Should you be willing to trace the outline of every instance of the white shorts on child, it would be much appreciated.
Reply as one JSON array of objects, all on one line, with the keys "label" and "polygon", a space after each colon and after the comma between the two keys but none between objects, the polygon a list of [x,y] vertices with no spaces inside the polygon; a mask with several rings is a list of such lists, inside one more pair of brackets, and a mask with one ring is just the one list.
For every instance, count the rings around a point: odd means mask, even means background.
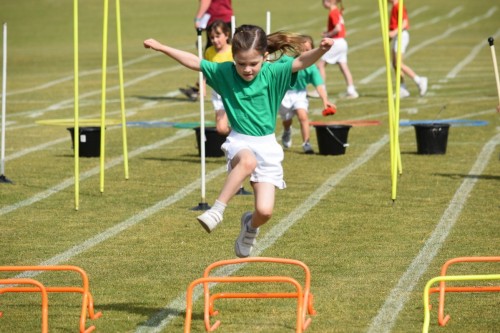
[{"label": "white shorts on child", "polygon": [[327,63],[330,64],[343,63],[347,63],[347,58],[348,46],[347,41],[343,38],[335,38],[334,41],[333,46],[323,55],[321,59]]},{"label": "white shorts on child", "polygon": [[221,110],[225,110],[224,105],[223,105],[221,96],[214,91],[212,91],[212,94],[211,99],[214,110],[215,111]]},{"label": "white shorts on child", "polygon": [[[403,30],[401,36],[402,43],[401,44],[401,53],[404,54],[409,44],[410,38],[409,33],[407,30]],[[392,40],[392,50],[395,52],[397,52],[398,43],[396,42],[398,41],[397,34]]]},{"label": "white shorts on child", "polygon": [[275,134],[268,135],[259,137],[246,135],[238,133],[232,130],[227,137],[225,143],[220,147],[225,153],[227,161],[227,165],[228,173],[231,169],[231,161],[240,150],[247,149],[252,151],[255,156],[257,161],[257,165],[250,178],[250,181],[255,182],[270,183],[283,190],[286,186],[283,177],[283,170],[281,162],[283,161],[284,153],[281,145],[277,142]]},{"label": "white shorts on child", "polygon": [[309,102],[307,98],[307,91],[305,90],[298,91],[294,90],[288,90],[285,95],[280,106],[279,113],[282,120],[287,120],[292,119],[295,114],[297,109],[303,109],[307,111],[308,109]]}]

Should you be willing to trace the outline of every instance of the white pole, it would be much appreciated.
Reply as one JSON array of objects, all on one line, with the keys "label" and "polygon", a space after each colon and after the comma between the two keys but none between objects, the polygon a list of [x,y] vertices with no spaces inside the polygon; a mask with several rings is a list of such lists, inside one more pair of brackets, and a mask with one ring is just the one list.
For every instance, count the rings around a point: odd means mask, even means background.
[{"label": "white pole", "polygon": [[2,89],[2,117],[1,126],[2,130],[1,141],[1,156],[0,175],[4,175],[5,169],[4,171],[5,157],[5,129],[6,107],[6,85],[7,63],[7,23],[3,23],[3,52]]},{"label": "white pole", "polygon": [[266,16],[266,33],[268,36],[271,32],[271,15],[270,11],[267,11]]},{"label": "white pole", "polygon": [[[204,101],[205,89],[204,85],[203,74],[200,69],[199,76],[199,90],[200,112],[200,144],[201,166],[201,200],[200,205],[206,205],[205,182],[205,145],[206,141],[205,132],[205,120]],[[198,49],[198,55],[201,61],[203,57],[202,52],[202,29],[198,29],[197,33],[198,33],[197,41]]]},{"label": "white pole", "polygon": [[233,16],[235,15],[231,16],[231,39],[234,35],[236,25],[235,16]]}]

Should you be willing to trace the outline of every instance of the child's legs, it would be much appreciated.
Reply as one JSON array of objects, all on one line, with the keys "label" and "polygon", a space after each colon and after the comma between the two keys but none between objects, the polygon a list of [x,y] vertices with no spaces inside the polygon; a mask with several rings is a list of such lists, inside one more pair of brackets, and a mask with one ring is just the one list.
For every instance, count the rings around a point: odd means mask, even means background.
[{"label": "child's legs", "polygon": [[286,119],[288,120],[283,120],[282,124],[283,124],[284,131],[286,131],[290,130],[290,128],[292,124],[292,119]]},{"label": "child's legs", "polygon": [[[413,79],[416,75],[414,71],[408,66],[404,64],[403,59],[404,61],[404,56],[405,55],[401,54],[401,83],[404,83],[404,76],[406,75]],[[396,70],[397,66],[397,54],[393,49],[392,54],[392,64],[394,69]]]},{"label": "child's legs", "polygon": [[353,80],[352,75],[347,64],[347,62],[339,62],[338,65],[343,75],[347,86],[352,86],[353,84]]},{"label": "child's legs", "polygon": [[306,109],[300,109],[296,110],[297,117],[299,120],[301,128],[301,131],[303,142],[309,141],[310,135],[310,130],[309,126],[308,113]]},{"label": "child's legs", "polygon": [[227,204],[233,196],[237,193],[240,188],[243,181],[252,174],[257,165],[257,161],[255,156],[249,149],[243,149],[235,155],[231,161],[231,170],[228,175],[221,191],[217,200],[223,203]]},{"label": "child's legs", "polygon": [[292,91],[288,91],[285,95],[280,106],[279,111],[279,115],[282,121],[283,127],[285,131],[289,130],[291,126],[293,117],[295,113],[293,108],[293,104],[295,99],[294,92]]},{"label": "child's legs", "polygon": [[[409,34],[407,30],[403,30],[401,37],[401,82],[404,83],[404,75],[406,75],[413,79],[416,75],[414,71],[408,66],[404,64],[404,55],[409,44],[410,38]],[[393,69],[397,69],[397,60],[398,42],[398,38],[399,37],[395,36],[392,42],[391,52]]]},{"label": "child's legs", "polygon": [[251,225],[253,228],[257,228],[269,221],[272,215],[274,206],[275,198],[275,187],[273,184],[264,182],[251,182],[254,192],[254,199],[255,209],[252,216],[252,221]]}]

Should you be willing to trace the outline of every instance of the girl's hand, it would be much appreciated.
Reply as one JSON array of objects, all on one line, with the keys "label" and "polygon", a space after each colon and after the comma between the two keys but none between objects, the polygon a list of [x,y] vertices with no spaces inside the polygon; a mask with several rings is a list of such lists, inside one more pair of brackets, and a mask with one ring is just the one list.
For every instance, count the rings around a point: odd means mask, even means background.
[{"label": "girl's hand", "polygon": [[162,44],[157,41],[158,40],[152,39],[148,39],[143,42],[145,48],[150,48],[157,51],[161,48]]},{"label": "girl's hand", "polygon": [[320,44],[319,48],[323,50],[329,50],[332,46],[334,43],[334,39],[330,38],[323,38],[320,43]]},{"label": "girl's hand", "polygon": [[331,101],[326,101],[328,102],[324,103],[324,108],[327,109],[325,108],[330,108],[337,109],[336,105],[335,104],[330,102]]}]

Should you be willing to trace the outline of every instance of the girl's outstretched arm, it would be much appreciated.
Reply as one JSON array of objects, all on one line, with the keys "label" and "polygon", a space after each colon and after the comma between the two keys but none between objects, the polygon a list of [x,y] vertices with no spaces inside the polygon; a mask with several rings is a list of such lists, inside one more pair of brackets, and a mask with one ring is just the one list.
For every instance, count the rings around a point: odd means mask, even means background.
[{"label": "girl's outstretched arm", "polygon": [[322,55],[326,53],[332,46],[334,42],[334,40],[330,38],[323,38],[318,47],[309,51],[301,53],[301,55],[296,58],[293,62],[292,67],[292,72],[296,72],[300,70],[304,69],[314,64],[318,60],[320,59]]},{"label": "girl's outstretched arm", "polygon": [[176,49],[162,44],[154,39],[148,39],[144,41],[144,47],[153,49],[153,50],[161,52],[170,57],[178,62],[182,65],[188,68],[196,71],[200,71],[200,67],[201,59],[192,53]]}]

